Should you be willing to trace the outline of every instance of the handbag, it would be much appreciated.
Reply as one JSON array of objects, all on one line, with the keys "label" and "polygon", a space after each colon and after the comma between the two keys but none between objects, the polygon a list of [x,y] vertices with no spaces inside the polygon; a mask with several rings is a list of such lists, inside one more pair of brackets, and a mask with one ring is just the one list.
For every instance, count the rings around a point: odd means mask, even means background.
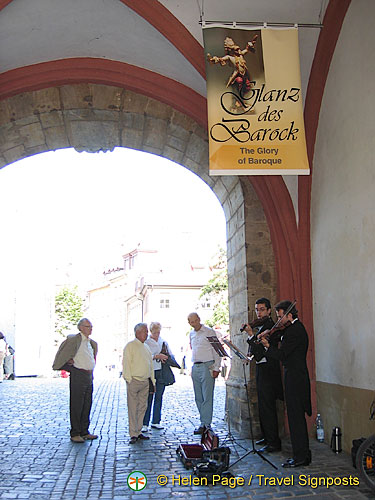
[{"label": "handbag", "polygon": [[167,386],[171,385],[175,383],[175,378],[171,368],[167,363],[162,363],[161,369],[162,375],[160,382]]},{"label": "handbag", "polygon": [[161,353],[169,357],[168,358],[163,364],[167,364],[168,366],[173,367],[180,369],[181,369],[181,367],[178,363],[173,355],[169,353],[165,342],[163,342]]}]

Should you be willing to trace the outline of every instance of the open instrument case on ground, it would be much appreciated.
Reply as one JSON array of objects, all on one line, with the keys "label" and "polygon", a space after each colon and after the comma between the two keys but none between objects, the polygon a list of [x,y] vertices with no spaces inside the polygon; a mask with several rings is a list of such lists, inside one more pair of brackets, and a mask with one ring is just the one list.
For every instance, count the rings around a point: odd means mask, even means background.
[{"label": "open instrument case on ground", "polygon": [[201,442],[193,444],[180,444],[176,451],[186,469],[191,468],[199,463],[206,462],[213,460],[224,465],[225,467],[229,467],[229,461],[230,449],[226,447],[219,448],[219,437],[214,433],[212,429],[205,429],[201,437]]}]

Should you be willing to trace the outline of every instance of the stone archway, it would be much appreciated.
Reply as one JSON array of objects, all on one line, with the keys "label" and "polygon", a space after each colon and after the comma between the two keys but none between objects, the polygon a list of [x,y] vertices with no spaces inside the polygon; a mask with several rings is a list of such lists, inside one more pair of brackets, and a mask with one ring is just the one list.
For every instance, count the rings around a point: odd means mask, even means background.
[{"label": "stone archway", "polygon": [[[221,176],[209,177],[208,172],[208,144],[206,131],[190,117],[159,101],[119,87],[83,83],[61,86],[23,93],[0,102],[0,167],[37,153],[72,147],[78,151],[95,152],[112,150],[116,147],[126,147],[159,155],[186,167],[200,177],[214,192],[222,205],[226,218],[230,316],[232,336],[235,342],[245,349],[244,335],[239,335],[239,328],[248,318],[248,304],[252,305],[256,296],[264,295],[274,300],[276,293],[276,274],[270,234],[262,206],[247,178],[240,179],[236,176]],[[237,428],[247,429],[248,412],[243,385],[242,365],[235,359],[228,384],[228,405],[233,423]],[[252,405],[256,405],[254,377],[251,377],[250,390]]]}]

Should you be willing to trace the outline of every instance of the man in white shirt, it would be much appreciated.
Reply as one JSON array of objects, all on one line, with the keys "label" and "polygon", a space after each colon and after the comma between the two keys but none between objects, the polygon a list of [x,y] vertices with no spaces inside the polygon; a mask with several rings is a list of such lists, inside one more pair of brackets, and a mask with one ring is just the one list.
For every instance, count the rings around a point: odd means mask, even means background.
[{"label": "man in white shirt", "polygon": [[213,397],[215,380],[219,374],[221,361],[220,357],[206,338],[216,336],[215,330],[201,324],[200,317],[194,312],[189,314],[188,319],[189,324],[193,329],[190,333],[190,344],[192,351],[192,361],[193,365],[191,375],[192,377],[196,403],[200,416],[200,426],[194,432],[194,434],[202,434],[206,428],[210,428],[212,420],[213,408]]},{"label": "man in white shirt", "polygon": [[123,354],[123,377],[126,382],[129,426],[130,444],[134,444],[139,440],[145,440],[150,438],[141,433],[143,422],[143,418],[147,409],[148,397],[150,390],[150,379],[155,387],[155,380],[152,355],[148,347],[144,344],[148,336],[148,329],[146,323],[139,323],[134,327],[135,339],[131,341],[125,346]]},{"label": "man in white shirt", "polygon": [[65,341],[61,344],[56,355],[53,365],[53,370],[65,370],[70,372],[70,416],[71,428],[70,432],[71,440],[76,443],[82,443],[88,440],[93,440],[99,437],[89,433],[90,413],[92,404],[93,382],[93,371],[95,367],[97,351],[98,349],[97,343],[89,338],[92,332],[92,323],[86,318],[82,318],[77,325],[80,333],[76,335],[69,335]]}]

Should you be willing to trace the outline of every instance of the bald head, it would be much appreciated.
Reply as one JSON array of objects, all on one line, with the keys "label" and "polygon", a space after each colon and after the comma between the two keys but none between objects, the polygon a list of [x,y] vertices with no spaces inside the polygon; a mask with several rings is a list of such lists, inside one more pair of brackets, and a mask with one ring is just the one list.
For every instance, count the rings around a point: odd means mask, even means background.
[{"label": "bald head", "polygon": [[188,315],[188,322],[191,327],[194,328],[195,331],[199,331],[202,325],[201,324],[199,315],[195,312],[193,312]]}]

